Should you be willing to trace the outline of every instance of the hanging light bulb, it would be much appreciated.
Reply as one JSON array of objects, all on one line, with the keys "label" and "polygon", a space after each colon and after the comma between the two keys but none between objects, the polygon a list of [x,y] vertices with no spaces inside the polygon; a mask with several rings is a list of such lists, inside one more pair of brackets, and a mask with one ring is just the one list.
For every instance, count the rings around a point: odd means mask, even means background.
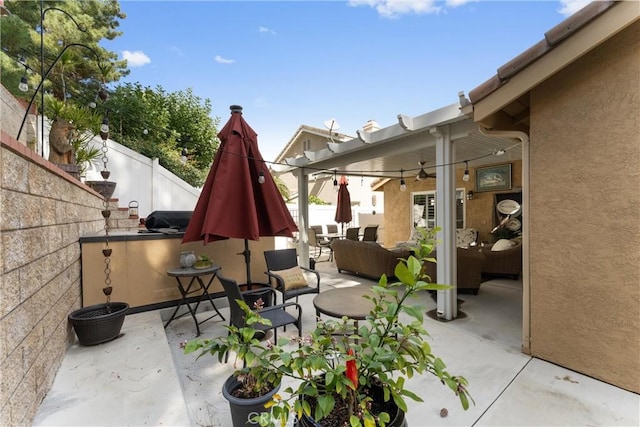
[{"label": "hanging light bulb", "polygon": [[465,161],[465,170],[462,178],[464,182],[468,182],[470,178],[469,174],[468,165],[468,161]]},{"label": "hanging light bulb", "polygon": [[149,129],[145,128],[142,133],[145,135],[149,134],[148,133],[148,130]]},{"label": "hanging light bulb", "polygon": [[24,92],[28,91],[28,84],[27,80],[26,75],[23,75],[21,78],[20,82],[18,87],[20,91]]},{"label": "hanging light bulb", "polygon": [[493,153],[497,156],[501,156],[505,154],[505,150],[503,149],[501,149],[494,152],[496,153]]},{"label": "hanging light bulb", "polygon": [[186,164],[187,160],[188,151],[186,147],[183,147],[181,154],[181,160],[182,164]]},{"label": "hanging light bulb", "polygon": [[264,184],[266,179],[265,178],[264,172],[261,170],[259,173],[258,181],[260,184]]},{"label": "hanging light bulb", "polygon": [[407,188],[406,183],[403,176],[403,170],[401,170],[400,188],[400,190],[404,192]]},{"label": "hanging light bulb", "polygon": [[333,181],[334,191],[337,192],[339,188],[338,186],[338,182],[336,177],[336,173],[334,170],[334,179]]}]

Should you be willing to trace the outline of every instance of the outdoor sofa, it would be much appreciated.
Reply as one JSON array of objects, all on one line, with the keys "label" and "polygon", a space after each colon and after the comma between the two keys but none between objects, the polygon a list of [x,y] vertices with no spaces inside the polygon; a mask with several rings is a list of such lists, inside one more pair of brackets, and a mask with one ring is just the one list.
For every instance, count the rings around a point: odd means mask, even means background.
[{"label": "outdoor sofa", "polygon": [[332,247],[336,266],[339,272],[346,271],[369,278],[378,280],[384,273],[389,277],[395,276],[395,268],[399,261],[399,258],[406,258],[410,255],[410,251],[405,249],[398,249],[390,250],[383,247],[375,242],[355,241],[347,239],[335,239],[332,243]]}]

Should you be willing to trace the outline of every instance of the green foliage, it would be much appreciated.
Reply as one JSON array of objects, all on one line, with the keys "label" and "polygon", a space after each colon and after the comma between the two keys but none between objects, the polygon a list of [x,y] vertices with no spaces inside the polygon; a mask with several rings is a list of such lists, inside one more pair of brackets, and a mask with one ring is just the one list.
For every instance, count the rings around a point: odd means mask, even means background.
[{"label": "green foliage", "polygon": [[324,201],[318,197],[314,195],[310,195],[312,196],[309,196],[308,201],[309,204],[322,205],[329,205],[330,203]]},{"label": "green foliage", "polygon": [[[414,376],[429,373],[459,397],[462,407],[466,410],[469,406],[468,382],[465,378],[449,374],[443,361],[433,354],[427,340],[428,334],[423,325],[423,305],[411,303],[416,296],[427,291],[449,288],[425,281],[422,271],[424,260],[435,243],[427,232],[419,250],[420,259],[413,256],[400,260],[395,269],[395,275],[401,281],[390,283],[384,275],[366,298],[372,302],[372,309],[364,321],[360,321],[357,331],[350,319],[317,321],[315,329],[301,339],[280,339],[278,343],[263,343],[254,338],[255,330],[250,326],[257,322],[264,323],[265,319],[241,302],[247,325],[241,329],[229,325],[229,334],[213,339],[195,339],[186,344],[185,353],[200,351],[200,356],[210,354],[222,361],[227,353],[235,353],[237,360],[246,361],[246,366],[235,373],[252,376],[256,383],[271,381],[279,383],[285,376],[299,381],[283,390],[289,397],[276,396],[267,406],[271,412],[271,419],[261,418],[260,425],[285,425],[291,413],[306,414],[320,420],[333,411],[338,396],[349,402],[345,424],[353,426],[385,425],[390,415],[385,413],[375,416],[369,412],[369,397],[364,390],[375,383],[382,383],[386,401],[392,399],[401,410],[407,411],[406,398],[420,402],[427,397],[406,389],[406,381]],[[347,376],[347,364],[354,362],[357,370],[357,385]],[[308,400],[299,397],[315,396],[317,403],[314,414]]]},{"label": "green foliage", "polygon": [[[198,187],[203,184],[219,144],[216,136],[219,118],[211,118],[211,100],[204,100],[194,95],[191,89],[169,93],[159,86],[154,89],[143,86],[139,83],[127,83],[115,87],[106,102],[111,125],[111,138],[148,157],[159,159],[160,164],[192,185]],[[181,162],[182,148],[187,148],[188,153],[186,165]]]},{"label": "green foliage", "polygon": [[[44,83],[44,89],[62,101],[70,96],[79,104],[87,104],[92,98],[100,84],[116,81],[121,77],[128,74],[126,60],[118,60],[118,54],[103,48],[98,43],[104,39],[111,40],[122,34],[116,30],[119,25],[119,20],[125,18],[117,0],[73,0],[57,1],[47,0],[44,4],[46,12],[44,22],[46,32],[43,38],[44,44],[45,71],[68,44],[77,43],[87,45],[91,50],[78,46],[74,46],[65,51],[66,60],[57,62]],[[26,64],[31,71],[27,76],[31,90],[37,87],[40,80],[40,35],[38,31],[40,24],[40,0],[8,0],[3,4],[13,15],[1,17],[0,36],[1,55],[6,56],[11,61],[16,61],[23,55],[26,60]],[[14,69],[3,69],[3,83],[19,81],[25,69],[20,66]],[[4,85],[15,96],[25,99],[30,98],[33,92],[22,93],[14,84]],[[99,68],[112,62],[111,72],[105,75]],[[74,20],[80,25],[80,29],[75,25]]]},{"label": "green foliage", "polygon": [[46,108],[45,111],[47,116],[51,122],[58,119],[63,119],[73,124],[74,128],[70,135],[69,143],[72,145],[76,163],[79,167],[81,176],[83,175],[90,163],[94,163],[101,155],[101,150],[93,146],[90,142],[93,137],[99,133],[99,128],[102,121],[101,115],[88,107],[79,106],[71,103],[66,104],[62,101],[55,99],[51,95],[47,95],[45,103]]}]

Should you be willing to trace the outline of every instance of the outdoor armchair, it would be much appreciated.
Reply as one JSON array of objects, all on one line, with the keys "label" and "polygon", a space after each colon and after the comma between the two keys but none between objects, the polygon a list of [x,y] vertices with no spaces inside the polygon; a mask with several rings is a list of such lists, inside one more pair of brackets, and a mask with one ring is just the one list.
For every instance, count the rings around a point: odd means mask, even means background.
[{"label": "outdoor armchair", "polygon": [[304,267],[298,265],[298,259],[296,249],[291,248],[287,249],[269,250],[264,252],[267,269],[265,273],[269,278],[269,282],[274,289],[282,293],[283,302],[295,297],[297,303],[298,295],[320,293],[320,276],[317,271]]},{"label": "outdoor armchair", "polygon": [[[292,302],[282,304],[267,306],[256,311],[263,317],[270,320],[272,325],[266,325],[258,323],[253,325],[254,329],[265,332],[271,329],[274,335],[274,342],[277,342],[277,328],[292,324],[296,326],[298,330],[298,335],[301,336],[302,328],[302,309],[300,305]],[[236,281],[224,277],[218,274],[218,278],[222,285],[229,301],[230,317],[230,325],[238,327],[244,327],[245,314],[238,304],[238,300],[244,301],[249,304],[245,297],[259,292],[261,295],[265,293],[265,288],[242,292]],[[285,309],[289,307],[294,307],[298,310],[296,317]],[[268,288],[266,290],[272,292],[275,300],[275,293],[272,289]],[[228,359],[228,352],[225,356],[225,363]],[[250,306],[254,310],[255,308]]]},{"label": "outdoor armchair", "polygon": [[357,241],[360,239],[359,236],[359,227],[350,227],[346,229],[346,234],[345,238],[349,240],[352,240]]},{"label": "outdoor armchair", "polygon": [[317,233],[317,229],[312,226],[308,230],[308,235],[309,247],[312,248],[312,247],[316,249],[316,256],[314,257],[316,260],[319,259],[322,254],[322,249],[325,248],[329,249],[329,261],[331,261],[333,257],[331,243],[329,240],[322,239],[317,237],[318,231]]}]

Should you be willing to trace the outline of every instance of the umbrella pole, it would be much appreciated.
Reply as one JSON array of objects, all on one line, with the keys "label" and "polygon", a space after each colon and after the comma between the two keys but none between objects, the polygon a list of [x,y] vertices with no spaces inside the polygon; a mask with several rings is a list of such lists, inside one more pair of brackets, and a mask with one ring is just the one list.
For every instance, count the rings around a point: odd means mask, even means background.
[{"label": "umbrella pole", "polygon": [[245,258],[246,269],[247,285],[247,289],[250,290],[252,289],[251,278],[251,271],[250,267],[251,261],[251,254],[249,248],[249,244],[247,239],[244,239],[244,241],[245,249],[243,253]]}]

